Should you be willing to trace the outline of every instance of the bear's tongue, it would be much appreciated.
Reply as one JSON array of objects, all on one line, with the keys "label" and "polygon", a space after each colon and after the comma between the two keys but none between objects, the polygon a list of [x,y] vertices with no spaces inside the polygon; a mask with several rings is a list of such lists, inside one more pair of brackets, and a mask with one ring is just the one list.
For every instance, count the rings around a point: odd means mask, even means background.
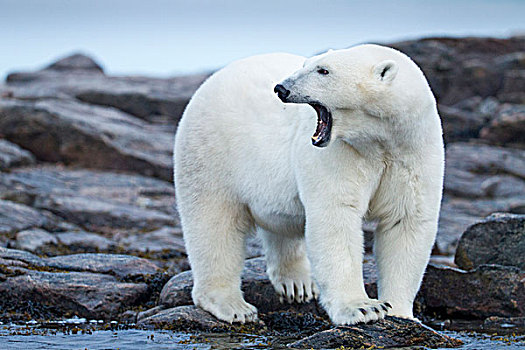
[{"label": "bear's tongue", "polygon": [[326,107],[316,103],[312,103],[311,105],[315,110],[317,114],[317,127],[315,132],[312,138],[312,145],[319,147],[323,147],[327,146],[330,140],[332,123],[332,118],[331,114]]}]

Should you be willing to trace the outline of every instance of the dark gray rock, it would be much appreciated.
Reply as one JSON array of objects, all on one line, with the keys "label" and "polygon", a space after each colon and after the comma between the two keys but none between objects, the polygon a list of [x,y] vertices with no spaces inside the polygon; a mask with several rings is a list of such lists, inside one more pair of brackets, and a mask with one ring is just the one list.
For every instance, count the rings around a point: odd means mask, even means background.
[{"label": "dark gray rock", "polygon": [[75,71],[88,71],[96,73],[103,73],[103,68],[90,57],[81,53],[77,53],[72,55],[68,56],[57,61],[45,68],[47,70],[62,71],[68,71],[66,72]]},{"label": "dark gray rock", "polygon": [[[495,117],[490,123],[481,130],[480,135],[481,138],[490,142],[490,143],[502,146],[504,145],[514,147],[525,148],[525,105],[503,105]],[[523,91],[525,91],[525,87],[524,85]]]},{"label": "dark gray rock", "polygon": [[92,106],[69,100],[46,99],[33,102],[0,100],[0,128],[5,138],[31,151],[38,159],[53,162],[61,162],[93,168],[130,171],[167,180],[172,179],[172,152],[173,134],[165,132],[138,119],[112,109]]},{"label": "dark gray rock", "polygon": [[332,349],[337,348],[352,349],[373,348],[401,348],[415,346],[429,348],[457,347],[462,345],[462,342],[439,333],[419,323],[413,321],[392,317],[387,317],[386,319],[373,323],[369,324],[350,326],[342,326],[317,333],[311,336],[293,343],[289,344],[289,347],[299,349],[324,348],[328,348]]},{"label": "dark gray rock", "polygon": [[125,174],[114,172],[79,169],[68,169],[61,166],[48,166],[17,169],[8,174],[3,174],[1,178],[4,183],[0,182],[0,198],[6,198],[32,206],[38,201],[43,202],[48,196],[62,197],[80,197],[86,199],[93,199],[98,202],[108,202],[118,205],[132,206],[138,209],[151,210],[168,214],[176,217],[174,188],[172,184],[168,182],[138,175]]},{"label": "dark gray rock", "polygon": [[473,138],[477,138],[480,131],[487,123],[490,119],[490,116],[457,108],[451,106],[439,105],[439,111],[442,121],[444,139],[446,143],[458,141],[465,141]]},{"label": "dark gray rock", "polygon": [[150,232],[137,235],[133,235],[126,237],[119,242],[126,250],[147,253],[166,252],[175,255],[186,255],[185,250],[184,241],[182,237],[182,232],[180,228],[168,227],[163,227],[163,228]]},{"label": "dark gray rock", "polygon": [[[458,197],[476,198],[477,197],[502,197],[523,196],[525,193],[525,151],[519,150],[509,149],[484,145],[464,143],[455,143],[448,145],[446,152],[445,192]],[[498,189],[500,182],[512,181],[516,182],[513,185],[514,191],[505,192]],[[501,177],[504,181],[493,182],[489,179]]]},{"label": "dark gray rock", "polygon": [[521,59],[517,57],[525,50],[525,39],[521,37],[515,37],[507,39],[483,38],[472,38],[430,38],[419,40],[399,42],[389,45],[409,55],[422,69],[428,79],[433,91],[441,104],[451,105],[470,97],[477,96],[484,98],[490,96],[497,96],[503,89],[505,78],[505,73],[509,70],[523,69],[521,65]]},{"label": "dark gray rock", "polygon": [[152,122],[176,126],[189,100],[200,84],[207,78],[209,73],[189,76],[183,76],[171,79],[159,79],[135,77],[106,79],[106,83],[94,85],[75,92],[75,97],[82,101],[92,104],[113,107],[135,116]]},{"label": "dark gray rock", "polygon": [[128,255],[106,254],[87,254],[79,254],[59,256],[45,259],[46,263],[49,267],[63,270],[74,271],[82,271],[107,274],[117,276],[119,279],[132,280],[139,278],[146,279],[161,271],[156,265],[145,259]]},{"label": "dark gray rock", "polygon": [[261,314],[258,322],[244,325],[227,323],[218,320],[206,311],[192,305],[163,309],[158,307],[139,314],[137,326],[157,328],[188,332],[204,332],[208,333],[223,332],[248,333],[262,335],[277,335],[281,337],[273,340],[272,345],[283,349],[287,344],[281,342],[288,342],[292,339],[302,339],[287,345],[297,349],[308,348],[330,348],[341,347],[350,348],[423,346],[428,347],[453,347],[461,345],[460,341],[440,334],[433,330],[416,322],[392,317],[370,324],[360,324],[352,326],[329,329],[331,325],[327,319],[308,313],[276,312]]},{"label": "dark gray rock", "polygon": [[444,254],[452,254],[461,235],[468,227],[494,212],[505,212],[520,213],[525,210],[525,154],[524,150],[497,147],[471,143],[452,143],[447,146],[446,153],[446,164],[444,186],[444,197],[442,203],[436,247],[438,251]]},{"label": "dark gray rock", "polygon": [[0,317],[20,318],[46,318],[70,316],[74,314],[83,317],[99,319],[108,319],[117,317],[126,308],[131,308],[148,303],[151,298],[156,298],[157,282],[162,280],[160,270],[152,263],[144,259],[125,255],[83,254],[50,258],[41,258],[24,251],[0,248],[0,292],[2,296],[0,303]]},{"label": "dark gray rock", "polygon": [[230,324],[221,321],[202,309],[192,305],[163,309],[156,308],[151,315],[145,314],[145,317],[139,318],[137,325],[140,326],[149,326],[161,329],[169,329],[183,331],[200,331],[213,332],[230,330],[233,328]]},{"label": "dark gray rock", "polygon": [[92,252],[105,251],[109,250],[117,245],[116,242],[101,235],[87,232],[83,231],[70,231],[54,234],[59,244],[66,246],[70,250],[75,251]]},{"label": "dark gray rock", "polygon": [[525,270],[525,215],[497,214],[488,217],[484,220],[471,226],[465,231],[460,240],[456,251],[455,262],[462,269],[469,270],[484,264],[494,264],[519,267],[520,269]]},{"label": "dark gray rock", "polygon": [[175,222],[173,217],[164,213],[153,210],[139,208],[123,204],[117,204],[110,202],[87,197],[75,196],[66,196],[50,195],[46,198],[39,198],[35,203],[35,207],[41,209],[45,209],[71,222],[91,231],[110,231],[116,228],[141,230],[142,229],[153,229],[162,227],[166,225],[173,225]]},{"label": "dark gray rock", "polygon": [[30,303],[32,308],[32,317],[66,316],[75,314],[82,317],[101,319],[108,319],[116,317],[121,308],[136,305],[142,300],[147,298],[148,286],[144,283],[135,283],[119,282],[114,276],[82,272],[55,272],[37,271],[16,267],[7,267],[0,265],[0,292],[2,296],[0,303],[3,312],[15,312],[22,309]]},{"label": "dark gray rock", "polygon": [[498,265],[482,265],[474,270],[466,271],[455,268],[430,264],[424,277],[423,283],[418,295],[418,302],[422,303],[425,313],[430,315],[435,314],[444,318],[451,317],[483,319],[490,316],[517,317],[525,316],[525,273],[518,268]]},{"label": "dark gray rock", "polygon": [[35,163],[35,157],[29,152],[20,148],[20,147],[5,140],[0,139],[0,171],[4,171],[11,168],[21,166],[30,165]]},{"label": "dark gray rock", "polygon": [[13,98],[31,100],[54,96],[66,99],[76,99],[95,105],[113,107],[140,118],[156,123],[165,125],[173,131],[186,105],[193,94],[210,74],[200,74],[163,79],[144,77],[113,77],[104,75],[100,66],[90,58],[83,55],[74,55],[65,58],[40,71],[26,73],[22,72],[9,74],[7,79],[9,95]]},{"label": "dark gray rock", "polygon": [[65,223],[59,218],[47,212],[40,211],[24,205],[3,200],[0,199],[0,235],[6,235],[15,234],[16,232],[33,228],[42,228],[49,231],[58,231],[75,228],[75,226]]}]

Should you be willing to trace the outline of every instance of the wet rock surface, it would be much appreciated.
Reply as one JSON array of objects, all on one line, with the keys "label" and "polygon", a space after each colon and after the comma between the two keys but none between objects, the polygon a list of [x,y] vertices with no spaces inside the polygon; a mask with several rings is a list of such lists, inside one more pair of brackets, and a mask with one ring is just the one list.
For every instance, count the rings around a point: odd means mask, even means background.
[{"label": "wet rock surface", "polygon": [[462,345],[462,342],[446,336],[416,322],[393,317],[389,317],[376,323],[356,326],[342,326],[321,332],[296,342],[289,344],[290,347],[299,349],[322,348],[337,348],[344,347],[345,349],[374,348],[392,348],[416,346],[424,346],[429,348],[456,347]]},{"label": "wet rock surface", "polygon": [[137,257],[120,255],[88,254],[42,258],[24,251],[0,248],[0,292],[2,296],[0,303],[0,317],[23,320],[28,318],[45,319],[75,315],[82,317],[107,319],[116,318],[120,312],[131,307],[151,304],[158,291],[153,290],[159,286],[156,281],[165,279],[159,268],[149,261]]},{"label": "wet rock surface", "polygon": [[[333,328],[319,304],[281,304],[267,277],[260,239],[251,236],[247,243],[247,261],[243,274],[243,288],[247,301],[259,307],[260,323],[242,327],[224,324],[191,304],[191,278],[172,186],[172,142],[177,123],[192,94],[209,73],[163,79],[144,77],[115,77],[107,75],[100,63],[81,53],[62,58],[35,72],[13,72],[0,87],[0,296],[0,317],[2,321],[59,318],[74,316],[137,322],[142,326],[202,332],[222,331],[280,336],[282,346],[293,343],[293,347],[384,346],[451,346],[455,343],[415,323],[393,318],[375,324]],[[523,124],[525,73],[525,37],[502,39],[480,38],[432,38],[391,44],[409,55],[421,66],[437,96],[446,145],[445,189],[433,261],[440,261],[452,266],[430,265],[414,308],[418,317],[429,322],[436,316],[451,327],[464,321],[477,321],[482,329],[504,330],[507,324],[519,325],[524,316],[523,219],[509,214],[525,214],[525,145]],[[377,274],[372,259],[367,254],[364,266],[366,289],[371,297],[377,296]],[[366,252],[371,253],[375,223],[366,223]],[[494,212],[506,212],[501,216],[483,219]]]}]

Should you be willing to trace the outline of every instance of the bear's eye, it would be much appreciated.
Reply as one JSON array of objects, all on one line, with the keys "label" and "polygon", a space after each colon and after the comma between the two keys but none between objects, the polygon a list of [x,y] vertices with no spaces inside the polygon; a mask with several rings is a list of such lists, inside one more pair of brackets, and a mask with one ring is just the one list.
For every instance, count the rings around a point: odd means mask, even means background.
[{"label": "bear's eye", "polygon": [[316,71],[320,74],[323,75],[327,75],[329,74],[328,70],[327,70],[323,68],[320,68]]}]

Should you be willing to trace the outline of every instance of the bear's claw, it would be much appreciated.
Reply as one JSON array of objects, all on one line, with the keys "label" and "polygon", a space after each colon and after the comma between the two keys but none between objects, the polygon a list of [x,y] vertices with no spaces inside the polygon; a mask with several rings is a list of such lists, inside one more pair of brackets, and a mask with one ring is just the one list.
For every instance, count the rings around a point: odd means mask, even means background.
[{"label": "bear's claw", "polygon": [[339,325],[351,325],[359,323],[366,323],[383,319],[388,313],[388,307],[390,304],[373,299],[365,299],[361,300],[355,300],[335,308],[330,314],[333,322]]}]

